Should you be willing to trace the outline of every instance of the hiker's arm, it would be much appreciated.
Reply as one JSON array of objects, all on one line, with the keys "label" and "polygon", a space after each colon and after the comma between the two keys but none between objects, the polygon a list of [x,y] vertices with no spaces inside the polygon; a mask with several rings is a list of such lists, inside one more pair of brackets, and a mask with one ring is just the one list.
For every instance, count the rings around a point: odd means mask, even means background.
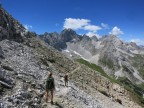
[{"label": "hiker's arm", "polygon": [[55,79],[54,81],[54,91],[55,89]]}]

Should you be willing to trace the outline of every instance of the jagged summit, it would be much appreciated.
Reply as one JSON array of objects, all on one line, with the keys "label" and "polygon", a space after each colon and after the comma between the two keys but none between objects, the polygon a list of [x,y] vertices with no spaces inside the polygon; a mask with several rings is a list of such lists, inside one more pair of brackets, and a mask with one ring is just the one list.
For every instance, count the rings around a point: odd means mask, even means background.
[{"label": "jagged summit", "polygon": [[65,29],[61,31],[60,35],[64,35],[62,34],[67,35],[65,34],[72,35],[77,35],[77,33],[72,29]]},{"label": "jagged summit", "polygon": [[97,36],[92,36],[91,39],[95,41],[98,41],[99,39],[98,40]]},{"label": "jagged summit", "polygon": [[16,20],[8,13],[1,7],[0,10],[0,32],[1,30],[0,35],[0,40],[7,39],[8,39],[21,42],[25,41],[26,37],[28,38],[33,36],[36,34],[27,31],[23,26],[22,24],[21,24]]},{"label": "jagged summit", "polygon": [[76,32],[74,30],[70,29],[65,29],[60,33],[60,37],[63,42],[68,42],[74,40],[78,40],[78,36]]}]

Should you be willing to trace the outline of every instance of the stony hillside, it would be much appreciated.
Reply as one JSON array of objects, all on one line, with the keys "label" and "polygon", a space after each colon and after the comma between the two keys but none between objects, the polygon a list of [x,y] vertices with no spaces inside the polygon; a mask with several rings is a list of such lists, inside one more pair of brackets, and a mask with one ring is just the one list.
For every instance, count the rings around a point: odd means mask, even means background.
[{"label": "stony hillside", "polygon": [[[56,36],[59,36],[59,39],[56,44],[57,44],[60,42],[66,43],[64,48],[60,47],[58,48],[54,46],[56,45],[51,45],[55,48],[63,52],[67,57],[76,59],[78,58],[82,58],[92,63],[94,63],[102,67],[108,75],[114,77],[114,78],[125,77],[125,76],[131,81],[136,84],[139,84],[144,83],[143,74],[144,72],[142,64],[143,66],[144,57],[143,59],[144,52],[144,48],[136,45],[137,44],[132,42],[128,43],[121,40],[116,36],[112,35],[108,36],[104,36],[99,39],[95,36],[91,37],[84,35],[85,36],[80,36],[76,34],[73,30],[69,29],[65,29],[58,35]],[[48,36],[42,35],[40,37],[46,42],[49,40],[53,40],[47,37],[50,37]],[[64,36],[66,38],[70,36],[71,37],[69,40],[65,41],[63,41],[63,38]],[[137,56],[142,59],[140,59],[136,60]],[[62,34],[63,37],[62,38],[61,35]]]},{"label": "stony hillside", "polygon": [[[86,66],[72,60],[68,58],[60,52],[56,50],[42,41],[37,37],[35,33],[28,32],[25,28],[11,16],[2,8],[0,8],[1,21],[0,24],[0,58],[0,108],[117,108],[142,108],[142,106],[138,105],[132,96],[132,92],[125,89],[121,86],[117,84],[102,76],[96,71]],[[54,100],[54,105],[45,102],[45,81],[47,77],[48,71],[52,71],[55,79],[56,85]],[[64,87],[63,77],[65,73],[68,73],[70,79],[68,87]],[[17,33],[17,29],[19,32]]]}]

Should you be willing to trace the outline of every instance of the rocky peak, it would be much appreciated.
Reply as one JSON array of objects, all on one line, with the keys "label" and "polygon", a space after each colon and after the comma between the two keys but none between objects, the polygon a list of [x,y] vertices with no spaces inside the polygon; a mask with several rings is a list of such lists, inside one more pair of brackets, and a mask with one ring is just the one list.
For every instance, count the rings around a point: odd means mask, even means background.
[{"label": "rocky peak", "polygon": [[97,36],[93,35],[95,36],[91,36],[91,37],[85,34],[84,33],[83,37],[89,39],[95,40],[98,41],[98,40]]},{"label": "rocky peak", "polygon": [[113,41],[119,41],[120,40],[117,36],[113,35],[109,35],[109,37],[108,35],[106,39]]},{"label": "rocky peak", "polygon": [[103,36],[100,40],[102,41],[103,45],[109,46],[107,45],[111,46],[110,45],[117,47],[122,47],[123,45],[123,41],[120,40],[117,36],[113,35],[108,35],[110,36]]},{"label": "rocky peak", "polygon": [[134,42],[130,42],[130,45],[135,48],[139,48],[139,46]]},{"label": "rocky peak", "polygon": [[78,36],[74,30],[70,29],[65,29],[61,32],[60,37],[63,42],[69,42],[73,40],[78,40]]},{"label": "rocky peak", "polygon": [[108,37],[113,38],[117,38],[117,36],[115,35],[111,35]]},{"label": "rocky peak", "polygon": [[60,37],[58,36],[60,35],[56,32],[51,32],[53,33],[49,33],[50,36],[56,38]]},{"label": "rocky peak", "polygon": [[60,35],[56,32],[54,32],[50,33],[46,32],[41,36],[48,37],[46,36],[54,37],[58,37]]},{"label": "rocky peak", "polygon": [[90,41],[91,39],[89,36],[85,35],[84,34],[82,40],[85,41]]},{"label": "rocky peak", "polygon": [[108,37],[108,35],[104,35],[98,40],[102,40]]},{"label": "rocky peak", "polygon": [[71,33],[72,35],[76,35],[76,32],[72,29],[68,28],[70,29],[66,29],[62,30],[61,34],[62,33]]},{"label": "rocky peak", "polygon": [[98,41],[98,38],[96,36],[92,36],[91,39],[95,41]]},{"label": "rocky peak", "polygon": [[49,34],[50,33],[46,32],[42,35],[44,36],[48,36]]},{"label": "rocky peak", "polygon": [[16,20],[1,7],[0,8],[0,32],[1,30],[0,35],[0,41],[4,39],[6,39],[13,40],[18,42],[22,42],[24,41],[26,37],[30,37],[32,34],[21,25],[23,24],[21,24]]}]

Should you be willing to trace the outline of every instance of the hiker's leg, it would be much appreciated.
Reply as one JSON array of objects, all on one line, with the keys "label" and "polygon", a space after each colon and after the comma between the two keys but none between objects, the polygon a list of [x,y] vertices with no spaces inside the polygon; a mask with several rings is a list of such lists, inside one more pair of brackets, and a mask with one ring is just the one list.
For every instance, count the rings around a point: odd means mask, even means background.
[{"label": "hiker's leg", "polygon": [[51,90],[51,103],[53,103],[53,90]]},{"label": "hiker's leg", "polygon": [[65,82],[65,87],[66,85],[66,80]]},{"label": "hiker's leg", "polygon": [[47,89],[46,91],[46,103],[48,100],[49,93],[48,95],[49,91]]},{"label": "hiker's leg", "polygon": [[66,81],[66,86],[68,86],[68,81]]},{"label": "hiker's leg", "polygon": [[67,82],[67,87],[68,85],[68,80]]}]

